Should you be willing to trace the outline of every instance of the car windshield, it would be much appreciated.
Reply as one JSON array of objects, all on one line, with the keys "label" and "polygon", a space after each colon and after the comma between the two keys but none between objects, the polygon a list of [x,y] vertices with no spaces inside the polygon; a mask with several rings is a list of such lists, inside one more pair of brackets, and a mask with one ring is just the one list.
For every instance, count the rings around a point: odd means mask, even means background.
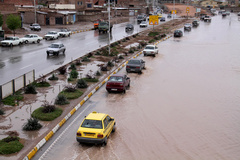
[{"label": "car windshield", "polygon": [[51,44],[50,48],[59,48],[59,45],[57,44]]},{"label": "car windshield", "polygon": [[103,128],[102,125],[102,121],[98,120],[95,120],[85,119],[81,126],[82,127],[87,128],[91,128],[102,129]]},{"label": "car windshield", "polygon": [[140,61],[138,60],[131,60],[127,63],[130,64],[140,64]]},{"label": "car windshield", "polygon": [[6,37],[5,40],[14,40],[14,38],[12,37]]},{"label": "car windshield", "polygon": [[38,24],[34,24],[31,26],[40,26]]},{"label": "car windshield", "polygon": [[146,46],[145,50],[146,49],[150,49],[153,50],[155,48],[152,46]]},{"label": "car windshield", "polygon": [[145,21],[140,22],[143,24],[144,24],[148,23]]},{"label": "car windshield", "polygon": [[54,32],[48,32],[48,34],[57,34]]},{"label": "car windshield", "polygon": [[67,32],[67,30],[66,29],[62,29],[59,31],[63,32]]},{"label": "car windshield", "polygon": [[32,37],[30,35],[26,35],[23,37],[27,38]]},{"label": "car windshield", "polygon": [[131,24],[127,24],[126,27],[132,27],[132,25]]},{"label": "car windshield", "polygon": [[113,81],[122,82],[123,80],[123,78],[121,77],[114,76],[110,77],[109,81]]}]

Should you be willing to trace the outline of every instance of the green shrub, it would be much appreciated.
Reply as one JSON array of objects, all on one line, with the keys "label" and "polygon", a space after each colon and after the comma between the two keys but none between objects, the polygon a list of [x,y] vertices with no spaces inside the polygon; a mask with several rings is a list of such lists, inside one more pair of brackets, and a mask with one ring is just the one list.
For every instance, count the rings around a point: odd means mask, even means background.
[{"label": "green shrub", "polygon": [[41,82],[34,83],[35,86],[38,87],[49,87],[51,85],[49,83],[45,81],[41,81]]},{"label": "green shrub", "polygon": [[4,110],[0,109],[0,115],[1,115],[5,114]]},{"label": "green shrub", "polygon": [[94,54],[97,55],[101,55],[100,51],[98,51]]},{"label": "green shrub", "polygon": [[90,62],[90,59],[86,56],[84,57],[83,57],[82,61],[85,62]]},{"label": "green shrub", "polygon": [[66,80],[70,81],[74,81],[74,79],[73,78],[69,78]]},{"label": "green shrub", "polygon": [[59,94],[61,95],[58,95],[55,101],[55,104],[60,105],[70,104],[68,103],[70,102],[66,100],[68,99],[63,95]]},{"label": "green shrub", "polygon": [[149,43],[151,43],[155,42],[155,39],[151,39],[150,41],[149,39]]},{"label": "green shrub", "polygon": [[83,93],[83,92],[79,90],[75,90],[74,92],[68,92],[65,90],[59,93],[59,94],[63,95],[68,99],[75,99],[80,97]]},{"label": "green shrub", "polygon": [[45,103],[40,107],[43,107],[42,111],[43,113],[47,113],[54,112],[56,109],[55,105],[53,105],[47,102],[43,102]]},{"label": "green shrub", "polygon": [[131,47],[128,52],[129,53],[134,53],[134,49]]},{"label": "green shrub", "polygon": [[76,70],[72,70],[70,73],[70,78],[77,78],[78,76],[78,72]]},{"label": "green shrub", "polygon": [[125,58],[121,55],[117,58],[122,59],[123,59]]},{"label": "green shrub", "polygon": [[55,74],[51,74],[53,75],[47,79],[50,80],[58,80],[58,78],[59,77],[55,76]]},{"label": "green shrub", "polygon": [[114,66],[113,62],[109,61],[108,60],[107,66],[112,67]]},{"label": "green shrub", "polygon": [[81,61],[79,60],[77,60],[76,63],[77,66],[82,65]]},{"label": "green shrub", "polygon": [[97,76],[101,76],[102,75],[100,71],[96,71],[95,75]]},{"label": "green shrub", "polygon": [[58,70],[61,75],[64,75],[66,73],[66,69],[67,69],[64,65],[62,68],[61,66]]},{"label": "green shrub", "polygon": [[81,78],[87,82],[98,82],[99,80],[95,78]]},{"label": "green shrub", "polygon": [[30,118],[29,120],[28,118],[27,124],[26,122],[23,126],[23,130],[28,131],[39,130],[42,126],[38,121],[38,119],[34,118]]},{"label": "green shrub", "polygon": [[39,107],[38,109],[34,110],[33,114],[32,112],[32,117],[36,118],[43,121],[51,121],[58,117],[62,114],[63,110],[60,108],[54,108],[56,109],[52,112],[45,113],[43,112],[44,108],[45,107]]},{"label": "green shrub", "polygon": [[79,88],[87,88],[88,87],[87,82],[83,79],[79,79],[77,82],[76,86]]},{"label": "green shrub", "polygon": [[69,68],[69,69],[74,70],[76,70],[76,65],[72,63]]},{"label": "green shrub", "polygon": [[31,84],[27,85],[29,86],[26,86],[25,90],[25,94],[37,94],[37,93],[35,85]]},{"label": "green shrub", "polygon": [[19,142],[19,139],[21,138],[17,137],[9,137],[11,136],[8,137],[1,140],[0,141],[0,155],[12,154],[13,153],[19,152],[24,146],[24,145]]},{"label": "green shrub", "polygon": [[114,47],[111,51],[111,52],[110,56],[114,56],[118,54],[119,53],[117,49],[115,48]]},{"label": "green shrub", "polygon": [[22,101],[24,97],[23,96],[23,95],[18,92],[17,92],[13,95],[11,95],[3,99],[2,101],[4,105],[8,105],[15,106],[17,101],[18,104],[18,101]]},{"label": "green shrub", "polygon": [[139,44],[143,47],[147,45],[148,44],[144,41],[140,41]]},{"label": "green shrub", "polygon": [[148,35],[148,36],[153,37],[159,34],[159,32],[150,32]]}]

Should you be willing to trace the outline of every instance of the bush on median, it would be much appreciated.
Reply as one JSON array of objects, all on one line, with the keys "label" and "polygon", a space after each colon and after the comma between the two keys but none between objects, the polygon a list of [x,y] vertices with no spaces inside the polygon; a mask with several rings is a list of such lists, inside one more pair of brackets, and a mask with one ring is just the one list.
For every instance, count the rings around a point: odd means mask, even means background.
[{"label": "bush on median", "polygon": [[2,155],[15,153],[20,151],[24,146],[23,144],[19,142],[19,139],[21,138],[17,137],[10,137],[10,136],[5,138],[1,140],[0,141],[0,154]]}]

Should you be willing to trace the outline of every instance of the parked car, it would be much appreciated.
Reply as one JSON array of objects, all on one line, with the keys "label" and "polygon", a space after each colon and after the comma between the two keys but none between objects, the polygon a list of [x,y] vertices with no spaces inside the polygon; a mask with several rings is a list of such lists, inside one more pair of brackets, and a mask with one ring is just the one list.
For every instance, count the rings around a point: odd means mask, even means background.
[{"label": "parked car", "polygon": [[174,33],[174,37],[182,37],[183,36],[183,32],[180,30],[175,30]]},{"label": "parked car", "polygon": [[111,76],[108,81],[106,85],[106,89],[109,93],[113,91],[119,91],[125,93],[126,93],[126,89],[130,87],[130,78],[126,76],[128,75],[123,74],[115,74]]},{"label": "parked car", "polygon": [[49,40],[51,40],[58,39],[59,35],[57,31],[49,31],[44,37],[44,39]]},{"label": "parked car", "polygon": [[134,26],[131,24],[127,24],[125,28],[126,33],[128,31],[134,30]]},{"label": "parked car", "polygon": [[41,31],[41,26],[39,24],[35,23],[31,24],[30,25],[30,29],[36,31]]},{"label": "parked car", "polygon": [[141,29],[143,27],[147,27],[148,26],[147,21],[142,21],[140,24]]},{"label": "parked car", "polygon": [[10,46],[10,47],[23,44],[23,42],[19,37],[9,36],[10,37],[6,37],[5,40],[1,41],[1,46]]},{"label": "parked car", "polygon": [[211,22],[211,16],[207,15],[205,15],[204,18],[204,22]]},{"label": "parked car", "polygon": [[102,113],[92,112],[87,116],[85,117],[77,131],[76,135],[76,139],[79,143],[83,143],[102,144],[107,145],[108,139],[111,133],[115,131],[115,129],[116,123],[114,118],[109,116],[108,114]]},{"label": "parked car", "polygon": [[222,12],[222,17],[226,17],[227,16],[226,12]]},{"label": "parked car", "polygon": [[184,31],[191,31],[192,25],[190,23],[186,23],[184,26]]},{"label": "parked car", "polygon": [[137,18],[137,22],[139,25],[142,21],[146,21],[146,17],[143,15],[138,15]]},{"label": "parked car", "polygon": [[193,28],[194,27],[198,27],[200,23],[199,20],[194,20],[192,23]]},{"label": "parked car", "polygon": [[218,14],[221,14],[226,11],[224,10],[220,10],[219,9]]},{"label": "parked car", "polygon": [[61,37],[70,37],[71,33],[71,31],[67,29],[61,29],[59,33],[58,31],[58,35]]},{"label": "parked car", "polygon": [[237,15],[240,16],[240,12],[239,11]]},{"label": "parked car", "polygon": [[157,53],[158,55],[158,47],[155,45],[148,45],[144,48],[143,52],[144,56],[151,55],[154,57],[156,56]]},{"label": "parked car", "polygon": [[156,14],[158,15],[158,19],[162,18],[162,14],[160,13]]},{"label": "parked car", "polygon": [[172,18],[172,16],[173,15],[169,14],[168,13],[167,18]]},{"label": "parked car", "polygon": [[55,55],[59,55],[59,53],[63,52],[61,53],[65,54],[66,48],[62,43],[53,43],[48,47],[46,52],[49,57],[50,54]]},{"label": "parked car", "polygon": [[141,59],[133,59],[129,60],[126,66],[126,71],[129,72],[133,72],[142,73],[142,70],[145,69],[145,61],[144,61]]},{"label": "parked car", "polygon": [[39,36],[36,34],[28,34],[26,35],[22,38],[21,39],[25,44],[30,43],[40,43],[40,42],[43,38]]},{"label": "parked car", "polygon": [[165,21],[166,20],[165,17],[161,17],[160,21]]},{"label": "parked car", "polygon": [[228,11],[226,11],[226,15],[230,15],[230,12]]}]

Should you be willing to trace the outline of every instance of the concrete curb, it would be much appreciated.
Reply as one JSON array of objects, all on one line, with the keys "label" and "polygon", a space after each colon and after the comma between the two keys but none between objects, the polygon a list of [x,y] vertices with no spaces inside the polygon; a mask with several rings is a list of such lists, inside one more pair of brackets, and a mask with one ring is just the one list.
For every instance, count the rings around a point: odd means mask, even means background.
[{"label": "concrete curb", "polygon": [[72,31],[71,35],[72,34],[81,33],[82,32],[91,31],[93,29],[83,29],[85,30]]},{"label": "concrete curb", "polygon": [[[101,86],[105,84],[112,75],[115,74],[125,66],[128,62],[128,60],[126,60],[126,61],[119,65],[119,67],[114,71],[98,85],[86,96],[85,96],[83,100],[68,113],[53,129],[37,144],[28,154],[23,160],[30,160],[37,152],[57,131],[76,111],[94,94]],[[159,41],[155,43],[155,45],[159,44],[159,43],[168,39],[173,36],[170,35]],[[135,58],[142,54],[142,51],[139,52],[131,58]]]}]

